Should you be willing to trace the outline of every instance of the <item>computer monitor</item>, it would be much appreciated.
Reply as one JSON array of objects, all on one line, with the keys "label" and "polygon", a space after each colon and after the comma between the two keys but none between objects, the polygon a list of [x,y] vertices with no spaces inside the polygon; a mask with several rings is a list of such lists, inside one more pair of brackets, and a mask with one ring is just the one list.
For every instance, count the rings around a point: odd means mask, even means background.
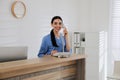
[{"label": "computer monitor", "polygon": [[10,47],[12,46],[8,47],[0,47],[0,62],[13,61],[18,60],[27,59],[27,49],[28,49],[25,45],[24,47],[22,46],[16,46]]}]

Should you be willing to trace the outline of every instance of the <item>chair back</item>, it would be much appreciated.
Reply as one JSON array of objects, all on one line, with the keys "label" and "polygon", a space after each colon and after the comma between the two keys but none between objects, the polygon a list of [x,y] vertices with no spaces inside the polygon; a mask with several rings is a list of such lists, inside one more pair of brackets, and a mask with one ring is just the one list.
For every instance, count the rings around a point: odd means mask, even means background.
[{"label": "chair back", "polygon": [[120,61],[115,61],[114,66],[114,75],[119,76],[120,76]]}]

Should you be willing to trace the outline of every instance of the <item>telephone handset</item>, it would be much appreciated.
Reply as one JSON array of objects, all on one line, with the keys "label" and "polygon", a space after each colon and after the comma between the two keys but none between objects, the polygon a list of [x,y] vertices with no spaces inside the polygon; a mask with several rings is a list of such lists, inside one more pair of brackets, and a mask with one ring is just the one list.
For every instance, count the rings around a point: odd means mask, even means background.
[{"label": "telephone handset", "polygon": [[65,28],[64,23],[61,28],[60,32],[62,35],[63,37],[64,35],[64,30],[66,27]]}]

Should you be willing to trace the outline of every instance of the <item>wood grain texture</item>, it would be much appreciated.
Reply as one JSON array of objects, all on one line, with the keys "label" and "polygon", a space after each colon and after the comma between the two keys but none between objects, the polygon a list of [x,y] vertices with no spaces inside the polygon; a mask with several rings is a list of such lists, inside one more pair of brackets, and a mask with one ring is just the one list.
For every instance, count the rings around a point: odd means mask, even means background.
[{"label": "wood grain texture", "polygon": [[45,56],[42,58],[31,59],[27,60],[23,60],[8,62],[0,63],[0,79],[1,79],[17,76],[27,74],[35,72],[44,70],[58,67],[63,66],[74,64],[76,63],[76,60],[84,59],[87,57],[84,55],[71,55],[71,57],[67,58],[58,58],[47,55],[48,56]]},{"label": "wood grain texture", "polygon": [[47,79],[52,80],[56,80],[61,79],[65,77],[71,76],[76,74],[76,68],[71,68],[63,70],[53,72],[48,74],[41,75],[39,76],[26,79],[22,79],[25,80],[49,80]]},{"label": "wood grain texture", "polygon": [[85,80],[85,71],[86,73],[85,68],[85,59],[80,59],[82,60],[77,60],[77,75],[76,76],[77,80]]}]

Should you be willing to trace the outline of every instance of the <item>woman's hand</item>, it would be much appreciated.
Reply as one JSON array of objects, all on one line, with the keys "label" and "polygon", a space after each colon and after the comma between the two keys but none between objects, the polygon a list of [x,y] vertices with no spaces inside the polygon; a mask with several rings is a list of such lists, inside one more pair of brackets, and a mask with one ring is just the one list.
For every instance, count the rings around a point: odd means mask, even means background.
[{"label": "woman's hand", "polygon": [[68,36],[68,32],[66,27],[65,26],[63,32],[65,37]]},{"label": "woman's hand", "polygon": [[52,50],[51,53],[52,56],[54,54],[57,53],[57,50]]},{"label": "woman's hand", "polygon": [[70,51],[70,43],[69,38],[69,34],[66,27],[65,27],[64,31],[62,32],[64,32],[64,36],[66,40],[66,50],[69,51]]}]

